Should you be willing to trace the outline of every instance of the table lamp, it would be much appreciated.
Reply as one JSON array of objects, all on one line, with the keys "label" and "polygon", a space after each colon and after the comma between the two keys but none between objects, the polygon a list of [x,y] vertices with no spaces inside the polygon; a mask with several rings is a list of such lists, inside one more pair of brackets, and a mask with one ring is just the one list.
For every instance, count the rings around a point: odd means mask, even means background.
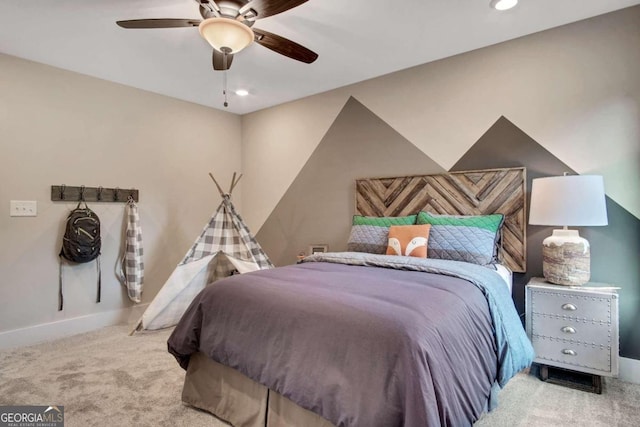
[{"label": "table lamp", "polygon": [[554,229],[552,235],[543,240],[543,275],[548,282],[561,285],[579,286],[588,282],[590,278],[590,246],[587,240],[579,236],[578,230],[569,230],[567,226],[603,226],[608,224],[603,178],[595,175],[566,175],[533,179],[532,183],[529,224],[534,225],[563,226],[563,229]]}]

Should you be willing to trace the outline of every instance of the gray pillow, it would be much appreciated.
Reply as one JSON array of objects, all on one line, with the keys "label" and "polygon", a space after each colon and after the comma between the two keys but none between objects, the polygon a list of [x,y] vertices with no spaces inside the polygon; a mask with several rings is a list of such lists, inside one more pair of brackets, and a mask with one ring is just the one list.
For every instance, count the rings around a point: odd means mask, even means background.
[{"label": "gray pillow", "polygon": [[500,233],[504,220],[504,215],[500,214],[463,216],[451,215],[437,215],[422,211],[418,215],[417,224],[432,224],[427,249],[427,258],[444,259],[468,262],[482,265],[486,265],[497,262],[497,252]]},{"label": "gray pillow", "polygon": [[371,217],[354,215],[352,221],[352,226],[351,231],[347,245],[347,250],[354,252],[363,252],[375,254],[385,254],[388,244],[388,234],[389,228],[393,225],[415,225],[417,215],[412,215],[400,217]]}]

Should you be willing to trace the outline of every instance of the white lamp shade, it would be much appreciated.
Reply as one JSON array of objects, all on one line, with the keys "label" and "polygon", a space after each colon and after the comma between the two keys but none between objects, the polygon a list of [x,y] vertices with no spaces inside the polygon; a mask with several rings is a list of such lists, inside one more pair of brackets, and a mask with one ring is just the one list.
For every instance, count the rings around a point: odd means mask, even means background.
[{"label": "white lamp shade", "polygon": [[608,224],[603,177],[595,175],[568,175],[533,179],[532,183],[529,224],[536,225],[561,226],[603,226]]},{"label": "white lamp shade", "polygon": [[233,19],[221,17],[214,17],[202,21],[199,25],[199,31],[202,37],[215,49],[222,52],[224,47],[229,49],[232,54],[239,52],[251,43],[254,39],[254,32],[246,25]]}]

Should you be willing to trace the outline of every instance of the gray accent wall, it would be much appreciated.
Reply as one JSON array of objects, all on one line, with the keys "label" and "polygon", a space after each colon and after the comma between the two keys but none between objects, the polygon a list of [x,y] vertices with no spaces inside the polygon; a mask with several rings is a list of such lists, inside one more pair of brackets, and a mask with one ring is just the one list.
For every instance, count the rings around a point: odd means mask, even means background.
[{"label": "gray accent wall", "polygon": [[327,244],[330,251],[345,251],[355,207],[355,179],[374,176],[379,177],[413,174],[439,173],[446,171],[358,101],[351,96],[319,144],[257,234],[256,238],[274,263],[279,266],[294,263],[298,253],[308,251],[310,244]]},{"label": "gray accent wall", "polygon": [[[300,251],[307,251],[310,244],[328,244],[331,251],[344,251],[349,233],[351,217],[354,213],[354,179],[359,178],[439,173],[445,170],[358,101],[352,97],[347,102],[309,159],[257,234],[257,239],[276,265],[292,264]],[[580,228],[580,234],[590,241],[592,254],[592,280],[620,286],[620,355],[640,360],[640,313],[640,220],[607,197],[609,226]],[[506,118],[501,116],[449,170],[455,171],[523,166],[527,168],[527,188],[531,189],[532,178],[575,172]],[[527,274],[515,274],[513,290],[514,302],[519,313],[524,313],[524,287],[530,277],[542,276],[541,241],[553,232],[551,227],[527,226]]]},{"label": "gray accent wall", "polygon": [[[640,311],[640,220],[607,196],[607,206],[609,225],[604,227],[582,227],[578,228],[580,234],[591,243],[591,281],[620,286],[620,356],[640,359]],[[462,157],[450,170],[466,170],[499,167],[510,167],[523,166],[527,168],[527,189],[531,189],[531,179],[547,176],[561,175],[565,172],[577,173],[544,148],[506,118],[502,116]],[[513,297],[519,312],[524,312],[524,288],[530,277],[542,276],[542,241],[552,233],[553,227],[528,225],[527,230],[527,273],[514,275]],[[529,206],[530,192],[527,192],[527,206]]]}]

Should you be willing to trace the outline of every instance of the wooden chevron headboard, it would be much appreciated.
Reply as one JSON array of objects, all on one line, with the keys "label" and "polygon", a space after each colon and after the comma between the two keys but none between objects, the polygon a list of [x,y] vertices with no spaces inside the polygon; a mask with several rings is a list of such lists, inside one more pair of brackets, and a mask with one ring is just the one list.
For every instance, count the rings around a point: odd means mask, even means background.
[{"label": "wooden chevron headboard", "polygon": [[500,260],[514,272],[526,272],[526,168],[510,168],[457,172],[433,175],[356,179],[356,214],[368,216],[401,216],[414,214],[422,210],[440,214],[473,215],[500,213],[505,214],[505,220],[502,230],[502,242],[500,250]]}]

